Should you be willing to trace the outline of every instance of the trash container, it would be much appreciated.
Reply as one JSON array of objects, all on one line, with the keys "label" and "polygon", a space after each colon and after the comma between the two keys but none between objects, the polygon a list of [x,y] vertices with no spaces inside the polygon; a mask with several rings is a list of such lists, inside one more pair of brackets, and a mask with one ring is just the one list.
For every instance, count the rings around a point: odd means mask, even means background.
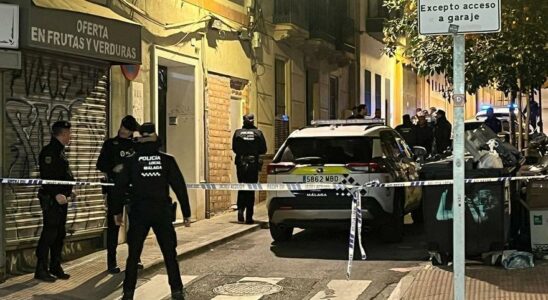
[{"label": "trash container", "polygon": [[[476,257],[486,252],[499,250],[503,250],[507,240],[510,221],[509,215],[510,211],[509,207],[510,199],[509,184],[505,182],[496,182],[492,183],[483,183],[467,184],[465,188],[466,199],[465,204],[465,252],[467,257]],[[428,250],[434,258],[433,264],[446,264],[452,255],[453,245],[453,190],[451,185],[442,185],[438,186],[423,186],[423,208],[425,232],[427,236]],[[449,179],[453,178],[452,167],[452,161],[426,163],[421,170],[421,180]],[[482,178],[507,176],[509,172],[505,169],[474,169],[468,168],[465,173],[465,178]]]},{"label": "trash container", "polygon": [[530,216],[530,229],[531,249],[535,254],[548,255],[548,197],[546,196],[548,193],[548,180],[539,180],[537,181],[530,181],[527,186],[527,198],[526,198]]}]

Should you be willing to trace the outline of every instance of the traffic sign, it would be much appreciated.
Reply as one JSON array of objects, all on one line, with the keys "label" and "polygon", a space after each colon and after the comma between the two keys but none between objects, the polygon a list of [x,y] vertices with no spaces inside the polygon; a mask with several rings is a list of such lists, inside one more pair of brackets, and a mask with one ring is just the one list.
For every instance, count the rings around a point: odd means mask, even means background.
[{"label": "traffic sign", "polygon": [[[480,33],[499,32],[501,29],[501,0],[418,0],[418,9],[419,31],[420,35],[444,35],[457,33],[461,34],[468,33]],[[459,32],[454,32],[456,27]]]}]

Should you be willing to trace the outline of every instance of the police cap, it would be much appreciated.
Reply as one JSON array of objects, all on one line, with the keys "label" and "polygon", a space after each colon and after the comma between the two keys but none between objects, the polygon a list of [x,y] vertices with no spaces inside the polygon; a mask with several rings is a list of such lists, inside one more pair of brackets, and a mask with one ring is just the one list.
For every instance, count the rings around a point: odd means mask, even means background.
[{"label": "police cap", "polygon": [[139,126],[139,125],[135,118],[131,115],[128,115],[124,117],[121,122],[121,126],[131,131],[137,131]]},{"label": "police cap", "polygon": [[156,128],[155,129],[155,124],[151,122],[145,122],[147,123],[143,123],[139,128],[139,133],[143,136],[149,136],[153,134],[155,134]]},{"label": "police cap", "polygon": [[71,127],[71,123],[68,121],[56,121],[52,126],[52,131],[55,132],[60,130],[61,129],[70,129]]},{"label": "police cap", "polygon": [[250,113],[243,116],[243,121],[252,122],[254,122],[254,114]]}]

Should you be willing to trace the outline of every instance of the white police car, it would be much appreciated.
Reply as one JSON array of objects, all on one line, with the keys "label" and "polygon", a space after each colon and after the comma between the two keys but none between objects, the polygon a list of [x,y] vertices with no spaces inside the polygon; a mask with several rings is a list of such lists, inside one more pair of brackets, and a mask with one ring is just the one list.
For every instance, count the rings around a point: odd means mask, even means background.
[{"label": "white police car", "polygon": [[[313,125],[293,132],[278,151],[268,169],[268,183],[337,183],[355,185],[361,185],[374,180],[389,182],[418,180],[416,164],[413,160],[411,151],[405,142],[395,130],[384,125],[384,121],[376,119],[357,119],[353,120],[343,120],[313,121]],[[352,198],[348,190],[312,190],[310,191],[279,191],[267,193],[267,206],[271,236],[276,241],[284,241],[290,239],[295,227],[304,228],[349,224]],[[382,238],[388,241],[400,241],[403,233],[403,215],[420,207],[421,188],[380,188],[374,187],[362,191],[363,220],[380,229]],[[413,218],[420,218],[419,209]]]}]

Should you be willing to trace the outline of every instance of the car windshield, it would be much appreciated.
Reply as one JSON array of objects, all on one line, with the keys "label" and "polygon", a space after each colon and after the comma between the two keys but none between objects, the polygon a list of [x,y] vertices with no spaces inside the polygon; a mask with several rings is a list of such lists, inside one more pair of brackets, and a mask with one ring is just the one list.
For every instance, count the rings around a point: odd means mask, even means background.
[{"label": "car windshield", "polygon": [[372,151],[373,139],[366,137],[332,137],[328,138],[292,138],[287,140],[286,144],[276,162],[291,162],[304,164],[309,163],[339,164],[356,163],[363,163],[370,162],[372,157]]}]

